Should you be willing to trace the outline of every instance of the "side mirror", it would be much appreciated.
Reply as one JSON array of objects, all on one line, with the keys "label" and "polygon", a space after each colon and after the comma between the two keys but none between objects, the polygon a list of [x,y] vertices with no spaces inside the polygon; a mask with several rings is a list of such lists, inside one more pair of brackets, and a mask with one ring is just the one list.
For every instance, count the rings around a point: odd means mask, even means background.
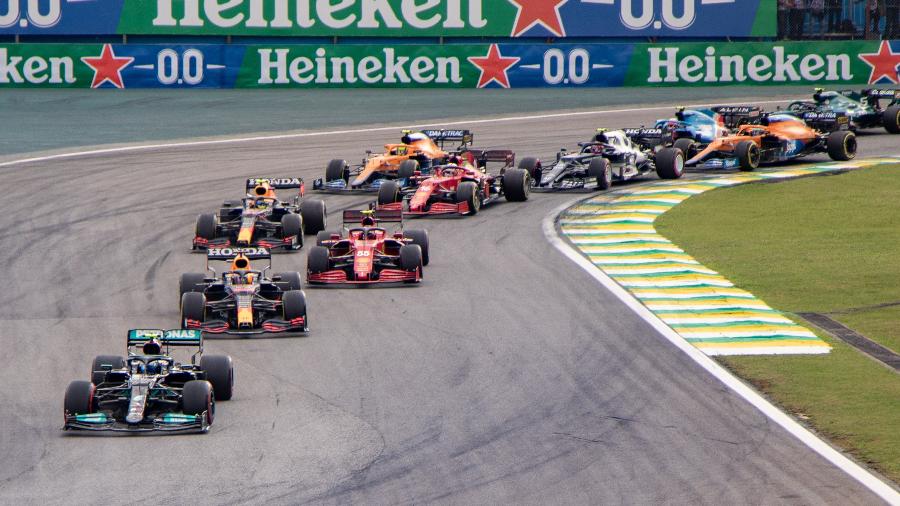
[{"label": "side mirror", "polygon": [[280,276],[273,276],[271,279],[271,281],[276,282],[282,281],[282,277]]}]

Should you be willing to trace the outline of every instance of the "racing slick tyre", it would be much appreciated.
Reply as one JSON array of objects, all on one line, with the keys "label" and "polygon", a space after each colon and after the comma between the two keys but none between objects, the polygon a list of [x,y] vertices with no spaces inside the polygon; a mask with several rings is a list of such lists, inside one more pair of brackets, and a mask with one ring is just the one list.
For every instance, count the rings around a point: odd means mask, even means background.
[{"label": "racing slick tyre", "polygon": [[330,270],[329,249],[323,246],[315,246],[310,249],[307,258],[307,268],[308,272],[316,274],[326,272]]},{"label": "racing slick tyre", "polygon": [[282,238],[295,237],[294,244],[288,249],[296,250],[302,248],[303,244],[304,226],[304,222],[302,216],[298,214],[288,214],[283,216],[281,221],[282,227]]},{"label": "racing slick tyre", "polygon": [[758,168],[760,160],[760,151],[759,147],[755,142],[749,141],[741,141],[736,146],[734,151],[739,161],[739,167],[741,171],[752,171]]},{"label": "racing slick tyre", "polygon": [[349,182],[349,168],[346,160],[335,159],[330,161],[326,168],[325,181],[328,182],[339,180],[344,180],[345,182]]},{"label": "racing slick tyre", "polygon": [[427,230],[407,230],[403,232],[405,237],[412,240],[412,244],[416,244],[421,248],[422,252],[423,265],[429,265],[429,240]]},{"label": "racing slick tyre", "polygon": [[204,239],[211,240],[215,239],[218,226],[218,217],[214,214],[200,214],[197,219],[196,224],[196,235]]},{"label": "racing slick tyre", "polygon": [[66,390],[64,398],[64,412],[71,414],[88,414],[93,412],[93,401],[95,388],[94,384],[88,381],[78,380],[70,382]]},{"label": "racing slick tyre", "polygon": [[393,204],[401,201],[400,192],[400,185],[397,181],[389,180],[383,182],[379,188],[377,203],[379,205]]},{"label": "racing slick tyre", "polygon": [[518,165],[518,168],[527,171],[532,180],[538,183],[540,182],[542,174],[542,169],[539,159],[532,157],[526,157],[521,160]]},{"label": "racing slick tyre", "polygon": [[230,356],[220,355],[202,355],[200,362],[200,368],[204,373],[206,380],[212,385],[215,401],[229,401],[232,397],[234,380],[233,363]]},{"label": "racing slick tyre", "polygon": [[318,246],[322,246],[324,242],[332,240],[332,236],[331,232],[324,230],[317,232],[316,245]]},{"label": "racing slick tyre", "polygon": [[406,179],[410,178],[414,176],[416,172],[420,170],[420,165],[418,161],[410,159],[402,161],[398,167],[397,178],[400,179]]},{"label": "racing slick tyre", "polygon": [[292,290],[284,293],[282,300],[283,320],[290,321],[296,318],[302,318],[306,319],[307,309],[305,293],[301,290]]},{"label": "racing slick tyre", "polygon": [[180,278],[179,285],[179,300],[184,293],[191,292],[204,292],[206,285],[204,282],[207,276],[203,273],[183,273]]},{"label": "racing slick tyre", "polygon": [[610,188],[612,183],[612,174],[609,162],[606,158],[600,157],[592,159],[588,167],[587,174],[589,178],[596,178],[597,182],[597,188],[600,190],[606,190]]},{"label": "racing slick tyre", "polygon": [[424,274],[423,267],[423,260],[421,248],[418,245],[412,244],[401,246],[400,253],[400,265],[403,270],[410,272],[418,271],[421,278]]},{"label": "racing slick tyre", "polygon": [[830,158],[836,161],[846,161],[855,158],[857,149],[857,140],[855,134],[849,131],[835,131],[830,134],[827,139],[827,151]]},{"label": "racing slick tyre", "polygon": [[680,138],[675,141],[673,145],[674,148],[681,149],[685,156],[685,160],[689,160],[695,156],[697,152],[696,142],[692,139],[686,138]]},{"label": "racing slick tyre", "polygon": [[502,183],[502,187],[506,200],[512,202],[522,202],[528,199],[531,187],[531,177],[527,170],[519,169],[508,169],[503,176]]},{"label": "racing slick tyre", "polygon": [[186,328],[186,320],[192,320],[201,322],[205,321],[205,313],[206,299],[204,293],[194,292],[188,292],[182,295],[181,302],[181,316],[182,328]]},{"label": "racing slick tyre", "polygon": [[302,289],[301,275],[297,272],[285,272],[274,274],[274,277],[280,277],[280,281],[276,283],[283,291],[296,290]]},{"label": "racing slick tyre", "polygon": [[122,356],[102,355],[94,358],[91,370],[91,381],[94,385],[98,385],[104,382],[106,377],[106,371],[103,366],[107,366],[111,369],[121,369],[125,367],[125,361]]},{"label": "racing slick tyre", "polygon": [[326,206],[324,201],[316,199],[304,200],[300,202],[300,213],[304,227],[304,233],[308,235],[316,234],[321,231],[325,230],[327,225],[326,210]]},{"label": "racing slick tyre", "polygon": [[476,215],[480,209],[481,203],[481,199],[478,193],[478,187],[476,183],[471,181],[463,181],[458,184],[456,194],[456,201],[459,203],[467,202],[469,208],[468,215]]},{"label": "racing slick tyre", "polygon": [[883,112],[883,121],[886,131],[892,134],[900,134],[900,104],[895,106],[890,106]]},{"label": "racing slick tyre", "polygon": [[215,415],[215,402],[213,394],[213,387],[210,382],[203,380],[190,380],[185,383],[182,392],[182,409],[184,414],[189,415],[200,415],[206,412],[206,420],[209,425],[213,423]]},{"label": "racing slick tyre", "polygon": [[681,178],[684,172],[684,166],[685,156],[682,150],[670,147],[660,150],[656,155],[655,164],[658,177],[662,179],[677,179]]}]

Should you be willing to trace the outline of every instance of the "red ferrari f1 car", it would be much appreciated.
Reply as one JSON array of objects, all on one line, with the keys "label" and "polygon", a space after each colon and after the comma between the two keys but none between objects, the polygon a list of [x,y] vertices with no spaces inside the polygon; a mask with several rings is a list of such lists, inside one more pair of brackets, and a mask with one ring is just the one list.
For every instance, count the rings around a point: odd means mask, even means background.
[{"label": "red ferrari f1 car", "polygon": [[418,186],[403,190],[394,180],[386,182],[380,186],[376,209],[402,211],[404,215],[445,215],[449,214],[474,215],[484,206],[503,198],[512,202],[520,202],[528,199],[531,186],[531,178],[527,170],[511,167],[511,161],[515,159],[511,152],[499,151],[496,160],[504,160],[507,164],[500,169],[499,174],[493,175],[477,166],[472,153],[464,153],[452,160],[453,163],[435,168],[431,176],[419,176],[417,180]]},{"label": "red ferrari f1 car", "polygon": [[[320,232],[317,237],[317,246],[310,249],[307,259],[307,283],[312,284],[366,284],[403,282],[408,283],[419,283],[423,276],[423,267],[429,262],[428,233],[424,230],[402,230],[402,213],[398,210],[346,210],[343,216],[345,233]],[[381,223],[400,223],[399,231],[391,233],[377,225]],[[353,222],[361,224],[348,229],[347,224]]]}]

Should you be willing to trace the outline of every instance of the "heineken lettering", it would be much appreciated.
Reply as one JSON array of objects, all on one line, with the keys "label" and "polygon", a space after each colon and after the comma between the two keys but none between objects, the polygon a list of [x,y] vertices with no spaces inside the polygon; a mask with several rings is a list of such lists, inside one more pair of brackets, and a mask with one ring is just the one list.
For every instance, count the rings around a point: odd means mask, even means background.
[{"label": "heineken lettering", "polygon": [[750,81],[757,82],[849,81],[853,79],[849,54],[827,54],[823,55],[812,53],[804,55],[787,53],[783,46],[773,46],[771,55],[758,54],[747,57],[741,54],[719,55],[715,47],[711,46],[705,48],[703,57],[693,54],[679,57],[680,47],[652,47],[647,49],[650,58],[648,83],[673,83],[684,82],[725,83]]},{"label": "heineken lettering", "polygon": [[75,83],[73,58],[67,57],[55,57],[45,58],[38,56],[33,56],[26,58],[19,56],[8,56],[7,49],[0,47],[0,84],[7,84],[11,83],[22,84],[26,83],[35,84],[47,83],[52,84]]},{"label": "heineken lettering", "polygon": [[[156,27],[202,27],[209,23],[220,28],[267,28],[289,30],[296,28],[311,28],[319,22],[332,30],[353,27],[358,29],[401,28],[407,25],[417,29],[428,29],[437,26],[448,29],[483,28],[488,24],[482,13],[482,0],[429,0],[421,4],[415,0],[404,0],[396,11],[387,0],[341,0],[335,4],[328,0],[203,0],[201,9],[201,0],[156,0],[157,11],[152,23]],[[173,3],[179,5],[180,17],[176,18]],[[462,8],[465,2],[469,16],[464,17]]]},{"label": "heineken lettering", "polygon": [[444,84],[463,82],[460,72],[460,61],[457,57],[397,56],[394,48],[383,48],[383,59],[376,56],[364,56],[357,61],[351,56],[328,56],[325,48],[317,48],[313,59],[305,56],[291,57],[289,49],[259,49],[260,69],[258,84],[338,84],[362,82],[368,84],[407,84],[412,83],[425,84],[429,83]]}]

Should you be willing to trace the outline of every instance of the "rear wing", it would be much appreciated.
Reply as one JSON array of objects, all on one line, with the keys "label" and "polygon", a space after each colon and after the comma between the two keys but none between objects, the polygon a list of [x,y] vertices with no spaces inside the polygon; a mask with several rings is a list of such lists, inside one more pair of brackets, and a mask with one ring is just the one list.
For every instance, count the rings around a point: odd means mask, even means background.
[{"label": "rear wing", "polygon": [[220,261],[228,261],[233,259],[240,255],[246,256],[248,260],[271,259],[271,252],[267,248],[259,247],[233,248],[228,247],[226,248],[209,248],[207,251],[207,260]]},{"label": "rear wing", "polygon": [[171,347],[181,347],[194,346],[202,348],[202,332],[194,329],[175,329],[171,330],[153,329],[130,329],[127,335],[127,347],[142,345],[154,339],[160,342],[160,344]]},{"label": "rear wing", "polygon": [[859,93],[868,101],[870,105],[878,105],[879,101],[883,99],[891,99],[891,104],[900,103],[900,89],[864,89]]},{"label": "rear wing", "polygon": [[261,184],[267,184],[274,189],[304,189],[304,183],[302,178],[248,178],[246,184],[246,189],[250,190]]},{"label": "rear wing", "polygon": [[463,129],[453,129],[449,130],[443,129],[428,129],[421,132],[436,142],[459,142],[464,145],[472,144],[474,136],[471,131]]},{"label": "rear wing", "polygon": [[488,162],[505,163],[504,167],[509,167],[514,166],[516,155],[512,150],[504,149],[467,149],[466,151],[472,154],[479,168],[484,167]]},{"label": "rear wing", "polygon": [[372,217],[376,223],[402,223],[403,219],[401,210],[374,209],[370,210],[345,210],[343,213],[343,222],[345,225],[349,223],[355,223],[359,224],[367,216]]},{"label": "rear wing", "polygon": [[709,108],[715,113],[722,117],[724,126],[729,129],[733,129],[745,124],[758,122],[762,115],[761,107],[749,105],[742,105],[740,106],[716,106]]},{"label": "rear wing", "polygon": [[628,138],[633,142],[645,147],[653,147],[658,145],[663,142],[664,132],[662,128],[646,128],[642,127],[640,128],[624,128],[623,131]]},{"label": "rear wing", "polygon": [[849,116],[845,113],[827,111],[817,112],[810,111],[802,114],[801,117],[809,127],[822,132],[830,132],[849,129]]}]

